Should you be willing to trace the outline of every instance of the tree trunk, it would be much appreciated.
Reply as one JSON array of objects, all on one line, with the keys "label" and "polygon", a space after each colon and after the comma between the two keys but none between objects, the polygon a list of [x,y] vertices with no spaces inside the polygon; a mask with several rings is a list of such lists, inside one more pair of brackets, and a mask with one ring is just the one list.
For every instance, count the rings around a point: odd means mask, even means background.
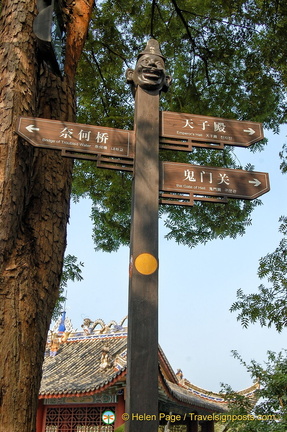
[{"label": "tree trunk", "polygon": [[[69,199],[71,184],[72,160],[62,158],[59,151],[35,149],[15,134],[16,122],[19,116],[33,116],[71,121],[75,121],[75,107],[74,86],[76,66],[82,50],[94,0],[67,1],[64,10],[67,26],[67,44],[65,69],[68,73],[62,79],[54,75],[41,61],[36,59],[37,45],[31,28],[36,14],[36,0],[3,0],[0,22],[0,205],[0,390],[0,432],[34,432],[38,395],[45,344],[52,313],[57,299],[64,252],[66,244],[66,226],[69,214]],[[80,19],[81,25],[76,25]]]}]

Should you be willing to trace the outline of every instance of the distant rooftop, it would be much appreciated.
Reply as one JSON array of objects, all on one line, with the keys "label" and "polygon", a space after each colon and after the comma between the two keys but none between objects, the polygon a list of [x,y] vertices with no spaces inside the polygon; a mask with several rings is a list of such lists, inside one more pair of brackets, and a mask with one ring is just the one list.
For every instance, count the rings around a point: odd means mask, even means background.
[{"label": "distant rooftop", "polygon": [[[74,330],[70,321],[64,312],[61,317],[55,324],[49,334],[43,367],[43,373],[39,397],[43,399],[48,399],[74,397],[81,397],[87,395],[92,395],[113,389],[119,391],[124,389],[126,380],[127,358],[127,316],[119,323],[111,320],[107,325],[101,318],[93,321],[88,318],[84,319],[82,330],[78,332]],[[199,412],[225,412],[228,407],[223,395],[205,390],[195,386],[185,379],[181,370],[175,374],[160,346],[158,351],[159,365],[159,399],[167,403],[171,403],[195,409]],[[253,397],[258,386],[257,383],[240,393]]]}]

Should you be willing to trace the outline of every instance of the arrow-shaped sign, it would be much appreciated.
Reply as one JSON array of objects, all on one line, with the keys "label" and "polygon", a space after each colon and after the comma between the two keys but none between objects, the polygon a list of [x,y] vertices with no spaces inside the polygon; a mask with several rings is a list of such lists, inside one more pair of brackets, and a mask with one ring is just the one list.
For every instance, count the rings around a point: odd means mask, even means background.
[{"label": "arrow-shaped sign", "polygon": [[[161,162],[161,179],[160,190],[164,192],[171,192],[169,198],[172,198],[172,193],[178,194],[179,193],[192,195],[195,200],[203,196],[214,196],[218,197],[247,199],[251,200],[257,198],[270,190],[269,181],[269,177],[267,173],[247,171],[244,170],[202,166],[172,162]],[[182,204],[178,202],[170,202],[170,204]]]},{"label": "arrow-shaped sign", "polygon": [[26,130],[27,130],[31,133],[35,132],[36,131],[40,131],[40,129],[31,124],[32,125],[28,125],[26,128]]},{"label": "arrow-shaped sign", "polygon": [[185,151],[191,151],[193,146],[200,147],[218,149],[222,149],[226,145],[243,147],[247,147],[263,139],[264,137],[262,124],[257,122],[243,121],[206,116],[196,114],[178,113],[163,111],[161,115],[160,140],[160,148]]},{"label": "arrow-shaped sign", "polygon": [[100,155],[131,159],[134,155],[134,132],[132,131],[89,125],[38,118],[20,117],[17,126],[17,133],[27,140],[31,144],[37,147],[61,150],[64,152]]}]

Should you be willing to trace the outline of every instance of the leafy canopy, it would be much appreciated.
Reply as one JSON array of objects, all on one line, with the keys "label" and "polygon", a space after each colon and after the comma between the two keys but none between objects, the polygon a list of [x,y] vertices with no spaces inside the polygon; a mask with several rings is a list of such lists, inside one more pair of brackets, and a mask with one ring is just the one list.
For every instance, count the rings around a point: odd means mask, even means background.
[{"label": "leafy canopy", "polygon": [[287,326],[287,270],[287,217],[281,217],[279,231],[284,235],[274,252],[268,254],[259,261],[258,275],[260,279],[266,278],[270,284],[269,288],[262,284],[258,287],[258,292],[253,294],[245,294],[241,288],[237,292],[237,301],[232,304],[230,311],[235,312],[240,311],[237,318],[241,323],[243,327],[247,328],[250,323],[260,322],[261,326],[270,326],[275,325],[276,330],[280,332],[283,328]]},{"label": "leafy canopy", "polygon": [[[166,69],[173,78],[173,84],[167,93],[161,96],[161,108],[165,110],[263,122],[265,127],[277,131],[279,126],[286,121],[286,107],[285,92],[287,80],[285,35],[287,28],[287,7],[283,1],[235,0],[164,0],[160,2],[143,0],[104,0],[96,4],[84,53],[77,77],[78,105],[78,122],[133,130],[133,118],[134,102],[129,88],[125,83],[125,70],[129,67],[133,68],[138,54],[151,36],[160,41],[162,53],[166,56]],[[120,245],[129,243],[131,175],[97,169],[94,162],[77,162],[75,166],[73,194],[76,201],[81,197],[90,197],[93,203],[94,239],[97,248],[107,251],[116,250]],[[167,237],[192,247],[215,238],[233,237],[244,234],[246,228],[251,222],[251,212],[261,201],[230,200],[227,205],[204,203],[196,203],[193,208],[161,207],[161,215],[168,230]],[[161,159],[211,166],[242,168],[231,147],[223,151],[195,149],[190,153],[161,151]],[[251,146],[253,151],[260,149],[262,145]]]},{"label": "leafy canopy", "polygon": [[235,350],[232,354],[245,366],[247,370],[254,379],[259,382],[260,386],[256,391],[255,399],[251,399],[233,391],[228,385],[222,385],[222,390],[225,394],[225,398],[231,403],[229,405],[230,409],[229,414],[233,420],[226,424],[223,431],[242,432],[285,432],[287,427],[287,358],[286,351],[277,354],[269,350],[267,360],[263,366],[253,360],[247,365]]}]

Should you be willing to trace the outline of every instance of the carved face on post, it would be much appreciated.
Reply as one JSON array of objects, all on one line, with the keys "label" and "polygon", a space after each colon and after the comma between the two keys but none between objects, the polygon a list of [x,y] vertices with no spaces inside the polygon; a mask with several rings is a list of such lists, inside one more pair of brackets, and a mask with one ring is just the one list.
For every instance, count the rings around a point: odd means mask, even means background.
[{"label": "carved face on post", "polygon": [[161,91],[167,91],[171,81],[171,77],[165,74],[165,60],[160,52],[158,42],[152,38],[147,44],[146,50],[139,54],[135,69],[128,69],[126,73],[127,82],[131,84],[134,93],[136,85],[148,91],[153,91],[157,93]]}]

